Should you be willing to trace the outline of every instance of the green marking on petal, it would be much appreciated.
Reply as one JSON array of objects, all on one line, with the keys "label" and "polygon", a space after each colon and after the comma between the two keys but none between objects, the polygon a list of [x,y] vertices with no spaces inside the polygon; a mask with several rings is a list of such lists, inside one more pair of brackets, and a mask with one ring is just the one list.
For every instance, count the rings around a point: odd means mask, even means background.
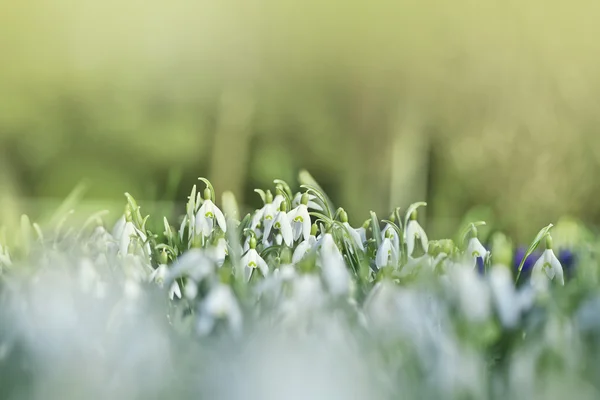
[{"label": "green marking on petal", "polygon": [[210,218],[214,218],[214,214],[213,213],[209,211],[210,212],[206,212],[205,215],[205,217]]},{"label": "green marking on petal", "polygon": [[257,264],[253,261],[250,261],[247,266],[250,268],[257,268]]}]

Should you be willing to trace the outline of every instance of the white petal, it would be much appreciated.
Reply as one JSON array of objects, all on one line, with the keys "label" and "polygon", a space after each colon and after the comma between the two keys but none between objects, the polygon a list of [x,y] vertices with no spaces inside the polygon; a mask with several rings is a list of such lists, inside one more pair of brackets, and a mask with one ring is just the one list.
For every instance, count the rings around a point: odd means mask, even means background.
[{"label": "white petal", "polygon": [[421,242],[422,247],[424,250],[426,254],[428,250],[428,239],[427,235],[424,230],[419,224],[418,226],[418,231]]},{"label": "white petal", "polygon": [[280,225],[280,231],[287,246],[292,246],[293,242],[293,235],[291,227],[287,218],[283,212],[282,211],[282,215],[279,219]]},{"label": "white petal", "polygon": [[388,265],[390,263],[388,262],[392,246],[392,244],[389,238],[384,238],[377,252],[376,257],[376,265],[378,269],[380,269]]},{"label": "white petal", "polygon": [[347,227],[348,232],[358,247],[361,251],[364,251],[364,247],[360,236],[358,232],[354,229],[347,222],[343,224]]},{"label": "white petal", "polygon": [[213,206],[213,212],[216,219],[217,223],[223,232],[226,232],[227,229],[226,222],[225,218],[222,212],[217,206]]},{"label": "white petal", "polygon": [[280,208],[281,204],[285,199],[282,195],[276,195],[272,203],[274,207],[275,210],[277,210]]},{"label": "white petal", "polygon": [[265,277],[269,275],[269,270],[268,266],[262,257],[259,256],[257,260],[258,266],[258,267],[263,275]]},{"label": "white petal", "polygon": [[534,265],[532,269],[531,278],[531,282],[533,286],[540,287],[546,286],[548,282],[548,278],[544,271],[543,265],[545,261],[543,256],[541,256]]},{"label": "white petal", "polygon": [[254,268],[252,268],[245,266],[244,269],[245,277],[246,281],[250,281],[252,275],[254,271]]},{"label": "white petal", "polygon": [[262,219],[264,215],[266,205],[260,209],[256,211],[252,218],[251,225],[250,227],[253,231],[256,228]]},{"label": "white petal", "polygon": [[298,245],[294,251],[292,258],[292,263],[296,264],[297,263],[310,251],[311,247],[311,245],[308,240],[305,240]]},{"label": "white petal", "polygon": [[362,243],[364,244],[367,240],[366,233],[366,229],[362,227],[360,227],[356,229],[356,231],[360,238]]},{"label": "white petal", "polygon": [[267,245],[268,243],[270,234],[274,223],[274,219],[266,219],[262,222],[264,223],[263,244]]},{"label": "white petal", "polygon": [[551,252],[551,257],[550,261],[551,269],[553,270],[553,274],[557,281],[562,285],[564,285],[564,274],[562,266],[552,250],[548,250]]},{"label": "white petal", "polygon": [[415,228],[416,221],[412,220],[410,220],[408,224],[405,232],[406,236],[406,240],[408,255],[410,255],[411,256],[414,250],[415,239],[416,231],[416,226]]},{"label": "white petal", "polygon": [[178,282],[175,281],[171,286],[169,293],[169,296],[172,301],[174,297],[181,298],[181,293],[180,288]]}]

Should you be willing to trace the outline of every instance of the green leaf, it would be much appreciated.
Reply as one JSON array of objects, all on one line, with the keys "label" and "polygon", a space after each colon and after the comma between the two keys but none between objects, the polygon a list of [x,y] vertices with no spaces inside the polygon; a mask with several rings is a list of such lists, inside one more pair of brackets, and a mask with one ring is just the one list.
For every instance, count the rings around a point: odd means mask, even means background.
[{"label": "green leaf", "polygon": [[326,195],[324,190],[312,176],[309,172],[305,170],[301,170],[299,174],[299,181],[301,186],[306,185],[315,188],[322,193],[323,197],[322,201],[325,207],[331,210],[335,208],[332,201]]},{"label": "green leaf", "polygon": [[543,238],[548,234],[550,230],[553,226],[553,224],[549,224],[549,225],[545,227],[540,230],[531,244],[525,253],[519,265],[515,283],[517,283],[521,274],[522,270],[524,264],[526,259],[533,253]]},{"label": "green leaf", "polygon": [[373,235],[378,249],[382,242],[381,228],[380,230],[379,222],[377,218],[376,213],[372,211],[370,211],[371,219],[371,223]]},{"label": "green leaf", "polygon": [[293,198],[293,194],[291,190],[289,185],[283,180],[279,179],[275,179],[274,182],[277,185],[281,185],[288,196],[291,200]]},{"label": "green leaf", "polygon": [[258,193],[261,198],[261,199],[263,202],[263,204],[266,204],[266,194],[263,190],[259,189],[254,189],[254,192]]}]

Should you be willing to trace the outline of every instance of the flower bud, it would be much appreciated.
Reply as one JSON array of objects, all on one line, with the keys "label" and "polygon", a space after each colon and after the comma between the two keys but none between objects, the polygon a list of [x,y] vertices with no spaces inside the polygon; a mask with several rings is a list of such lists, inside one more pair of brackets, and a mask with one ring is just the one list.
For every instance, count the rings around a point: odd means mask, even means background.
[{"label": "flower bud", "polygon": [[158,260],[159,264],[166,265],[168,262],[168,255],[166,249],[162,248],[159,253],[158,258]]},{"label": "flower bud", "polygon": [[309,233],[313,236],[316,236],[318,232],[318,227],[316,223],[314,223],[313,225],[312,223],[311,229],[311,233]]},{"label": "flower bud", "polygon": [[339,217],[341,222],[343,223],[347,223],[348,221],[348,217],[346,211],[342,208],[340,208],[340,212]]},{"label": "flower bud", "polygon": [[301,203],[305,205],[307,205],[310,199],[309,200],[309,195],[306,191],[301,197]]},{"label": "flower bud", "polygon": [[549,233],[548,235],[547,233],[545,240],[545,245],[546,249],[552,249],[553,244],[553,240]]}]

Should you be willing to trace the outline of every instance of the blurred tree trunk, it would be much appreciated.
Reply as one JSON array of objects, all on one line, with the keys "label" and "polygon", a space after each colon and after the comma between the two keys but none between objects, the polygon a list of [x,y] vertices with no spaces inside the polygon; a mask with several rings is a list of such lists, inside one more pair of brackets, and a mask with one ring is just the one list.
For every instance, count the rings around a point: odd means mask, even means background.
[{"label": "blurred tree trunk", "polygon": [[[429,169],[430,138],[417,117],[406,113],[401,113],[392,126],[391,149],[391,168],[389,202],[390,211],[398,206],[405,209],[414,202],[427,200],[427,189]],[[425,212],[424,208],[420,213]]]},{"label": "blurred tree trunk", "polygon": [[239,203],[243,205],[244,183],[247,178],[247,165],[252,134],[252,122],[255,111],[255,105],[254,100],[248,92],[228,89],[222,93],[220,106],[218,124],[213,147],[210,171],[210,178],[219,189],[219,192],[230,190],[235,194]]}]

